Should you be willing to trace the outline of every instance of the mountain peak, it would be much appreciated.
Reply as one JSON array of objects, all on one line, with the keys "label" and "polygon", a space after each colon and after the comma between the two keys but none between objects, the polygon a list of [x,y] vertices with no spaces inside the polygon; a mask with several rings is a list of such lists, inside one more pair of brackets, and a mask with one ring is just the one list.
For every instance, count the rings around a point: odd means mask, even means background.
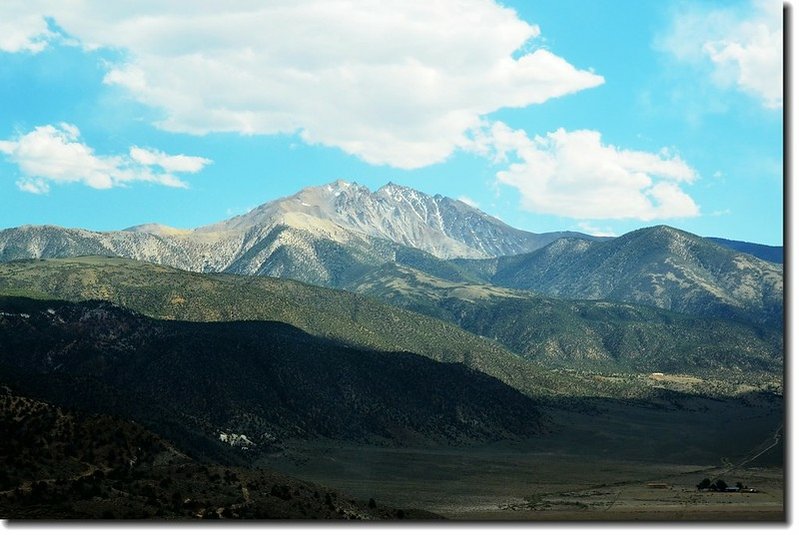
[{"label": "mountain peak", "polygon": [[681,234],[689,234],[689,233],[667,225],[656,225],[651,227],[646,227],[640,230],[645,233],[652,234],[656,234],[673,236]]},{"label": "mountain peak", "polygon": [[[114,254],[131,255],[130,248],[136,245],[135,257],[201,271],[233,269],[245,272],[269,269],[277,274],[278,268],[271,265],[279,251],[302,251],[303,258],[316,257],[321,247],[333,247],[363,259],[380,263],[392,260],[397,246],[417,249],[441,258],[486,258],[530,252],[560,237],[563,233],[535,234],[510,227],[499,220],[446,196],[428,194],[390,181],[375,191],[354,181],[338,179],[332,182],[303,189],[293,194],[261,205],[245,213],[217,223],[188,230],[176,229],[153,223],[128,228],[126,232],[101,236],[69,229],[64,236],[55,231],[51,242],[27,238],[29,255],[38,257],[59,251],[58,255]],[[0,240],[0,254],[5,244]],[[18,236],[6,240],[19,241]]]},{"label": "mountain peak", "polygon": [[342,179],[338,179],[326,185],[327,187],[336,190],[355,189],[364,188],[354,181],[347,181]]},{"label": "mountain peak", "polygon": [[278,225],[296,228],[314,235],[344,243],[352,242],[353,234],[363,237],[376,238],[419,249],[442,258],[484,258],[528,252],[543,246],[562,235],[558,233],[539,235],[513,228],[490,216],[459,201],[440,195],[434,196],[390,181],[374,191],[353,181],[339,179],[329,183],[303,189],[293,195],[264,204],[246,214],[201,230],[205,231],[246,232],[250,235],[261,236]]},{"label": "mountain peak", "polygon": [[392,181],[390,181],[385,184],[376,190],[376,192],[387,190],[407,190],[412,189],[398,184],[397,184]]},{"label": "mountain peak", "polygon": [[[712,245],[704,242],[700,236],[666,225],[657,225],[636,230],[620,237],[631,240],[640,240],[644,243],[654,244],[655,243],[666,245],[673,250],[680,249],[702,242],[704,246]],[[712,244],[715,248],[716,245]]]},{"label": "mountain peak", "polygon": [[[342,179],[338,179],[330,183],[304,188],[288,198],[289,199],[311,197],[318,195],[326,196],[332,193],[335,198],[343,192],[352,192],[371,193],[367,187],[361,185],[354,181],[350,181]],[[266,203],[269,205],[281,201],[279,200],[272,203]]]},{"label": "mountain peak", "polygon": [[409,187],[403,186],[390,181],[375,191],[375,195],[400,195],[410,193],[423,197],[430,197],[430,196],[422,192]]}]

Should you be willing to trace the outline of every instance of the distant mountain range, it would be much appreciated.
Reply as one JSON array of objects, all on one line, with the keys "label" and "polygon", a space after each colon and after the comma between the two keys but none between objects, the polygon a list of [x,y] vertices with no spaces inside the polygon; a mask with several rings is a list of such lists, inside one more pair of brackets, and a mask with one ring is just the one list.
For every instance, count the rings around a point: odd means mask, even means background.
[{"label": "distant mountain range", "polygon": [[532,251],[564,236],[590,237],[583,234],[571,232],[536,234],[516,229],[460,201],[439,195],[431,196],[413,189],[389,183],[373,192],[357,183],[340,180],[330,184],[305,189],[292,196],[267,203],[245,214],[217,224],[193,230],[197,234],[243,232],[283,225],[342,243],[352,241],[354,236],[367,236],[422,250],[441,258],[486,258]]},{"label": "distant mountain range", "polygon": [[513,228],[464,203],[438,195],[432,196],[391,183],[373,192],[358,184],[338,181],[331,184],[305,189],[294,195],[267,203],[244,215],[190,231],[149,224],[115,232],[97,232],[48,226],[26,226],[0,231],[0,261],[30,258],[50,258],[98,255],[125,257],[200,272],[220,272],[288,278],[312,284],[345,289],[358,288],[358,282],[388,264],[413,269],[441,279],[531,290],[552,296],[581,299],[599,299],[644,304],[686,313],[772,324],[780,324],[783,311],[782,266],[749,255],[746,251],[775,258],[777,251],[766,246],[702,238],[667,226],[642,229],[614,239],[603,239],[571,232],[535,234]]},{"label": "distant mountain range", "polygon": [[193,271],[225,271],[246,274],[274,274],[281,269],[280,249],[289,248],[301,251],[311,264],[324,248],[344,247],[351,256],[366,264],[392,260],[399,246],[421,250],[440,258],[484,258],[532,251],[558,238],[566,236],[591,237],[571,232],[536,234],[515,229],[464,203],[438,195],[430,196],[409,188],[389,184],[374,192],[354,183],[338,181],[331,184],[305,189],[294,195],[267,203],[243,215],[215,224],[191,230],[180,230],[157,224],[146,224],[115,232],[96,232],[47,226],[26,226],[3,231],[0,237],[0,260],[36,257],[71,256],[90,254],[110,254],[171,265]]},{"label": "distant mountain range", "polygon": [[432,197],[411,189],[389,184],[374,192],[356,184],[338,181],[328,185],[305,189],[295,195],[265,204],[246,214],[212,225],[188,231],[152,224],[137,226],[124,231],[102,232],[46,226],[26,226],[0,231],[0,261],[28,258],[45,258],[99,255],[117,256],[167,265],[191,271],[278,276],[333,287],[341,287],[367,270],[387,262],[399,261],[413,266],[442,264],[441,269],[450,269],[442,260],[456,257],[483,258],[531,251],[564,236],[591,237],[570,232],[535,234],[515,229],[461,202],[439,196]]},{"label": "distant mountain range", "polygon": [[781,323],[783,312],[783,270],[781,265],[767,262],[746,254],[739,253],[698,236],[666,226],[659,226],[634,231],[612,240],[601,242],[578,239],[561,239],[531,253],[488,260],[459,260],[453,261],[475,277],[499,286],[531,290],[552,296],[575,299],[598,299],[621,302],[633,302],[700,316],[745,320],[776,325]]}]

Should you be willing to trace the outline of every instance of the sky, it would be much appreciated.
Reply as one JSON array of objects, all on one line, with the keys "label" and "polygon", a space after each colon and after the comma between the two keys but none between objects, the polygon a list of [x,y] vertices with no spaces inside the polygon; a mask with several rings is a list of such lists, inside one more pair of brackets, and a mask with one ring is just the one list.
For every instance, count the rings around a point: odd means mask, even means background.
[{"label": "sky", "polygon": [[697,234],[776,245],[783,244],[783,4],[771,0],[679,1],[604,0],[518,1],[461,0],[383,1],[194,1],[2,0],[0,8],[0,229],[34,223],[112,231],[151,222],[187,229],[223,220],[300,189],[344,178],[375,189],[390,181],[430,193],[460,199],[518,228],[536,232],[574,230],[597,235],[618,235],[645,226],[668,224]]}]

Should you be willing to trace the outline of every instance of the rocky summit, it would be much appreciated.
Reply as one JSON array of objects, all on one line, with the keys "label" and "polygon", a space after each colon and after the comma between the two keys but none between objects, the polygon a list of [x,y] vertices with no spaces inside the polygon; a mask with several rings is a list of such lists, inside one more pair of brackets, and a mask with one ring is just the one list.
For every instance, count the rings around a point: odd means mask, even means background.
[{"label": "rocky summit", "polygon": [[533,251],[563,236],[579,235],[570,232],[535,234],[513,228],[469,205],[440,195],[431,196],[412,189],[390,183],[373,192],[358,184],[340,180],[326,185],[304,189],[294,195],[263,204],[248,213],[225,221],[191,230],[176,229],[158,224],[145,224],[114,232],[98,232],[49,226],[24,226],[0,231],[0,261],[30,258],[45,258],[99,255],[117,256],[161,264],[199,272],[226,272],[289,277],[323,285],[338,286],[348,277],[344,271],[356,266],[375,266],[395,261],[405,248],[417,250],[438,258],[485,258]]}]

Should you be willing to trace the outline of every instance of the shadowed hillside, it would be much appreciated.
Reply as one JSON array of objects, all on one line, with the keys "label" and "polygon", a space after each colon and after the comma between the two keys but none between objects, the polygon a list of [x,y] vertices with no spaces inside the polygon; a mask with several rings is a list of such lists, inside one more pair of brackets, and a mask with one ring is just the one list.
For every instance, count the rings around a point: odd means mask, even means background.
[{"label": "shadowed hillside", "polygon": [[[178,438],[175,423],[187,436],[192,432],[216,439],[220,431],[250,437],[244,446],[269,449],[290,438],[328,438],[380,443],[455,443],[534,435],[540,431],[540,417],[534,401],[497,380],[459,364],[438,363],[419,355],[358,350],[307,334],[288,325],[268,322],[198,323],[156,321],[100,301],[81,304],[33,301],[19,298],[0,298],[0,363],[12,370],[4,375],[42,397],[84,410],[113,410],[123,417],[152,419],[156,430]],[[149,406],[160,407],[159,411],[148,415]]]},{"label": "shadowed hillside", "polygon": [[83,257],[79,258],[0,263],[0,294],[74,300],[103,299],[155,318],[196,321],[269,320],[291,324],[313,335],[342,342],[348,345],[385,351],[404,351],[446,362],[461,362],[471,368],[490,375],[527,394],[540,395],[566,394],[599,395],[593,382],[551,373],[543,367],[520,357],[496,342],[467,332],[450,323],[388,305],[366,297],[280,279],[213,274],[199,274],[120,258]]}]

